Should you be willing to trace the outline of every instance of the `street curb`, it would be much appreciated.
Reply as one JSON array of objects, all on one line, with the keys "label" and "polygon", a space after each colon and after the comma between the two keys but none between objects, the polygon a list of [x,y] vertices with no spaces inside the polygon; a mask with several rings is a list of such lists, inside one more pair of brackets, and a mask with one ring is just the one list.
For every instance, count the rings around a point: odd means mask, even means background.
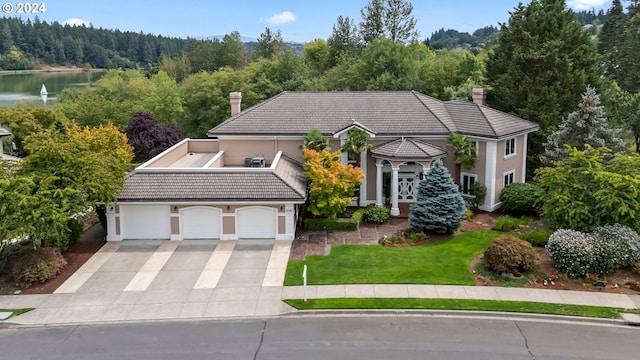
[{"label": "street curb", "polygon": [[283,315],[284,317],[291,316],[315,316],[319,317],[326,316],[353,316],[357,315],[380,316],[413,316],[436,317],[460,317],[480,319],[513,320],[535,321],[562,322],[621,326],[622,325],[633,325],[621,319],[598,318],[573,316],[509,312],[450,310],[299,310],[296,312]]}]

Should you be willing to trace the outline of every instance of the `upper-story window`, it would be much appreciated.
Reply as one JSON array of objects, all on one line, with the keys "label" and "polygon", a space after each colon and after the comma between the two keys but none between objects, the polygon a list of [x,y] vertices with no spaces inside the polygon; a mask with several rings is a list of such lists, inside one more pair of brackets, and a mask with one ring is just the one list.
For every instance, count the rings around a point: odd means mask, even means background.
[{"label": "upper-story window", "polygon": [[516,153],[516,138],[505,139],[505,157],[508,156],[515,155]]}]

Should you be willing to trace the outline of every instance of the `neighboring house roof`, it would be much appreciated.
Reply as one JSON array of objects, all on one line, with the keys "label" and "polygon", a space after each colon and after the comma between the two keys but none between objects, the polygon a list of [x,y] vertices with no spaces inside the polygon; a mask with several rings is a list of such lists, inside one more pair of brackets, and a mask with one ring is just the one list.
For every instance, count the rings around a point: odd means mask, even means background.
[{"label": "neighboring house roof", "polygon": [[401,159],[430,160],[446,156],[446,151],[439,147],[422,141],[417,139],[409,138],[401,138],[377,146],[371,150],[372,156],[381,158],[390,159],[396,158]]},{"label": "neighboring house roof", "polygon": [[10,136],[11,134],[8,130],[2,127],[0,127],[0,137],[6,136]]},{"label": "neighboring house roof", "polygon": [[135,172],[126,177],[124,188],[117,200],[123,202],[132,201],[249,201],[262,200],[266,201],[275,200],[303,202],[306,198],[306,188],[307,182],[303,175],[301,166],[283,155],[274,171],[260,171],[225,169],[215,169],[218,171],[140,172]]},{"label": "neighboring house roof", "polygon": [[480,137],[499,138],[511,134],[531,132],[539,129],[537,124],[509,115],[488,107],[465,101],[444,102],[414,91],[398,91],[380,92],[371,92],[284,92],[245,110],[231,117],[208,132],[208,136],[235,135],[293,135],[302,136],[314,129],[318,129],[326,136],[333,135],[349,126],[355,121],[360,126],[379,136],[446,136],[452,131]]}]

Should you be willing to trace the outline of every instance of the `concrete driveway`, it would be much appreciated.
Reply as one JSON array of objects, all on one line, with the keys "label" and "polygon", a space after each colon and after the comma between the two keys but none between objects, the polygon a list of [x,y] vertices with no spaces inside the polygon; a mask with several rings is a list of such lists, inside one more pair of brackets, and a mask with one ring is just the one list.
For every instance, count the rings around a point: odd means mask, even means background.
[{"label": "concrete driveway", "polygon": [[69,323],[93,321],[118,321],[154,319],[240,317],[278,315],[294,310],[282,302],[283,281],[292,241],[254,240],[224,241],[210,240],[156,241],[142,240],[108,242],[72,276],[51,295],[19,296],[10,304],[12,308],[25,307],[37,307],[33,311],[12,319],[15,323],[30,324]]}]

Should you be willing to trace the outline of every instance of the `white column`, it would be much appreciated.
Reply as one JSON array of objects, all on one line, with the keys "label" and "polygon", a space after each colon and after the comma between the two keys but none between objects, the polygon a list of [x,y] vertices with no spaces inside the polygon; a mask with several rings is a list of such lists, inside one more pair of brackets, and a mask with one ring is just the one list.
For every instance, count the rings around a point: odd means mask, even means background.
[{"label": "white column", "polygon": [[107,235],[106,237],[107,241],[116,241],[121,240],[121,234],[116,234],[116,219],[115,204],[110,203],[106,205],[107,231]]},{"label": "white column", "polygon": [[381,160],[377,160],[376,165],[376,206],[381,207],[383,206],[383,175],[382,168],[383,170],[383,165]]},{"label": "white column", "polygon": [[[347,165],[348,163],[348,154],[345,152],[341,152],[341,162],[343,165]],[[340,134],[340,148],[342,149],[346,141],[346,134],[342,134],[341,136]]]},{"label": "white column", "polygon": [[364,177],[362,184],[360,186],[360,196],[359,203],[361,207],[365,207],[368,205],[367,196],[367,159],[367,150],[361,152],[360,157],[360,167]]},{"label": "white column", "polygon": [[524,183],[526,180],[526,173],[527,155],[527,151],[528,143],[527,145],[528,138],[528,134],[524,134],[522,144],[523,142],[523,148],[522,152],[523,156],[522,161],[522,172],[521,181]]},{"label": "white column", "polygon": [[485,204],[479,207],[483,210],[487,211],[491,211],[495,210],[496,182],[497,141],[486,140],[486,156],[485,179],[485,185],[487,189],[487,196],[485,199]]},{"label": "white column", "polygon": [[391,199],[392,205],[390,213],[391,216],[396,216],[400,215],[398,204],[398,190],[399,182],[398,175],[399,167],[392,167],[392,171],[391,194]]}]

